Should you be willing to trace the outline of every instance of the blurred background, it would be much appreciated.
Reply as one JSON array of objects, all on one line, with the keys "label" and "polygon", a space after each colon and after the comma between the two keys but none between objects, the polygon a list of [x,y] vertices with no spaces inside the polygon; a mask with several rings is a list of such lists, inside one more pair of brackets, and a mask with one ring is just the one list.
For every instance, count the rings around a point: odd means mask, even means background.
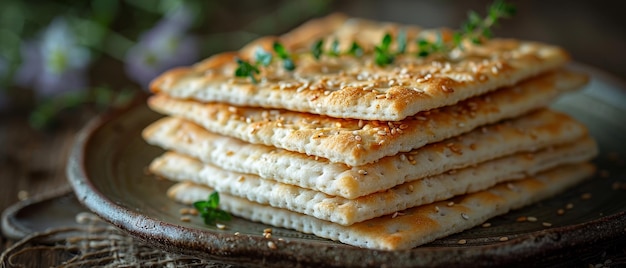
[{"label": "blurred background", "polygon": [[[36,1],[2,0],[0,4],[0,118],[17,116],[28,121],[30,126],[40,130],[52,126],[63,112],[87,105],[96,112],[125,103],[137,94],[143,94],[149,81],[164,70],[179,65],[187,65],[218,52],[237,49],[249,41],[263,35],[283,33],[308,19],[337,11],[353,16],[433,27],[443,26],[457,28],[466,20],[468,10],[475,10],[483,16],[491,0],[424,0],[420,1],[398,0],[375,1],[371,0],[318,1],[310,0],[289,1],[285,0],[199,1],[187,0],[99,0],[77,1],[64,0]],[[503,20],[495,30],[495,36],[520,38],[547,42],[559,45],[569,50],[575,61],[591,65],[622,78],[626,76],[626,54],[619,50],[626,48],[626,24],[621,17],[619,1],[509,1],[517,7],[517,14],[513,19]]]}]

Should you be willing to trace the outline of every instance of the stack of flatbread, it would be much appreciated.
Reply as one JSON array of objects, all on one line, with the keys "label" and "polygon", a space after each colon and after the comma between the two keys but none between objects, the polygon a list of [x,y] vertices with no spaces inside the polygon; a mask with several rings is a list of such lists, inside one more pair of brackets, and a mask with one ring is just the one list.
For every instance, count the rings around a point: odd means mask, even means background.
[{"label": "stack of flatbread", "polygon": [[[173,199],[186,203],[203,200],[213,191],[220,192],[221,208],[239,217],[279,227],[289,228],[360,247],[389,250],[412,248],[480,224],[492,217],[551,196],[589,177],[595,169],[587,162],[597,154],[597,147],[584,126],[567,115],[547,108],[559,95],[581,88],[588,80],[587,75],[564,69],[569,57],[561,48],[541,43],[507,39],[492,39],[480,45],[468,45],[444,55],[417,56],[416,38],[451,38],[447,29],[427,30],[419,27],[377,22],[333,15],[311,21],[282,36],[260,38],[237,52],[216,55],[193,66],[170,70],[153,81],[149,107],[167,116],[148,126],[142,133],[146,141],[168,151],[151,162],[150,169],[153,173],[177,182],[167,193]],[[254,79],[234,76],[238,58],[254,63],[254,55],[261,49],[271,52],[274,41],[283,43],[297,68],[287,71],[278,57],[256,74]],[[393,63],[382,67],[374,63],[374,50],[386,33],[396,36],[402,32],[409,41],[405,53],[395,55]],[[355,40],[362,49],[363,55],[322,55],[317,60],[308,49],[318,40],[324,40],[326,52],[338,44],[339,51],[347,51]],[[394,40],[391,50],[399,45]]]}]

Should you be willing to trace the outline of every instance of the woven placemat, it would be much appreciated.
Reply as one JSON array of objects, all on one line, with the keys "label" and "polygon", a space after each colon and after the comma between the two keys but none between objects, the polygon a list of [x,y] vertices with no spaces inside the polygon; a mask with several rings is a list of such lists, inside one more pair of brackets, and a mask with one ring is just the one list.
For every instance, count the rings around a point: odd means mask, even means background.
[{"label": "woven placemat", "polygon": [[117,228],[105,222],[92,213],[83,212],[76,215],[76,219],[79,224],[75,227],[65,227],[53,229],[43,232],[32,234],[18,241],[3,252],[0,258],[3,267],[152,267],[236,267],[234,265],[167,252],[153,247],[140,240],[129,236]]}]

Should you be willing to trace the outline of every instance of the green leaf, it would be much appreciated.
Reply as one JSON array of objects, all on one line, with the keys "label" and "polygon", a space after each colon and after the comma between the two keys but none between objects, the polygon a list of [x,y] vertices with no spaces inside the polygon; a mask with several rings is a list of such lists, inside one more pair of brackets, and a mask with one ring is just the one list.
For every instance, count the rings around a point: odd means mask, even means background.
[{"label": "green leaf", "polygon": [[311,52],[315,59],[319,60],[320,57],[323,53],[323,39],[320,39],[312,45],[311,50]]},{"label": "green leaf", "polygon": [[293,59],[288,58],[283,60],[283,66],[286,70],[291,71],[295,70],[295,65],[292,60]]},{"label": "green leaf", "polygon": [[340,55],[339,44],[339,40],[337,39],[335,39],[331,45],[331,51],[330,49],[329,55],[334,56],[336,57]]},{"label": "green leaf", "polygon": [[394,62],[394,56],[383,50],[379,47],[375,47],[375,61],[378,66],[385,66]]},{"label": "green leaf", "polygon": [[273,48],[277,55],[282,59],[284,59],[289,58],[289,54],[287,52],[285,48],[282,44],[278,42],[274,42],[273,44]]},{"label": "green leaf", "polygon": [[204,219],[204,223],[208,225],[212,225],[217,221],[227,221],[231,219],[231,217],[229,213],[219,209],[219,205],[220,199],[219,194],[216,190],[208,196],[207,200],[203,200],[199,201],[193,203],[193,205],[198,211],[200,216]]},{"label": "green leaf", "polygon": [[213,192],[213,193],[209,195],[208,199],[209,205],[212,208],[218,208],[220,200],[218,192]]},{"label": "green leaf", "polygon": [[389,50],[391,42],[392,42],[391,35],[388,33],[384,35],[380,45],[375,47],[375,63],[379,66],[384,66],[393,63],[394,59],[394,55],[391,54]]},{"label": "green leaf", "polygon": [[398,54],[402,54],[405,53],[407,45],[407,35],[405,30],[403,29],[399,31],[397,39],[398,47]]},{"label": "green leaf", "polygon": [[202,200],[204,201],[197,201],[193,203],[193,205],[199,212],[204,211],[205,208],[209,206],[209,202]]},{"label": "green leaf", "polygon": [[292,58],[291,57],[285,48],[282,44],[278,42],[274,42],[273,47],[273,48],[276,53],[283,61],[283,66],[286,70],[291,71],[295,70],[295,65]]},{"label": "green leaf", "polygon": [[419,39],[417,45],[418,43],[418,56],[423,57],[425,57],[429,55],[432,49],[431,50],[432,45],[428,40],[424,39]]},{"label": "green leaf", "polygon": [[361,46],[355,41],[353,41],[353,42],[350,49],[349,48],[348,54],[353,55],[359,57],[363,55],[363,50]]},{"label": "green leaf", "polygon": [[255,51],[255,61],[257,64],[261,64],[263,66],[268,66],[271,64],[273,57],[273,55],[267,51],[260,47],[258,47]]},{"label": "green leaf", "polygon": [[235,71],[235,76],[238,77],[248,77],[252,80],[253,84],[258,82],[256,79],[255,74],[256,74],[260,73],[259,69],[248,62],[244,60],[237,58],[236,61],[238,65],[238,66]]},{"label": "green leaf", "polygon": [[385,34],[381,42],[381,44],[380,48],[385,51],[388,51],[391,43],[392,42],[392,38],[390,34],[388,33],[386,34]]}]

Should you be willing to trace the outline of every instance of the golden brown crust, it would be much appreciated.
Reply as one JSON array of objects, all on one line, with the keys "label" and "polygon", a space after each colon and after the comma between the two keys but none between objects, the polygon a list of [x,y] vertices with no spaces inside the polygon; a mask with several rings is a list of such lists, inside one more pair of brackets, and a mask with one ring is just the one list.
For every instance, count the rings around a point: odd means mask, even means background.
[{"label": "golden brown crust", "polygon": [[[183,117],[217,133],[238,138],[251,143],[262,144],[325,158],[331,161],[357,166],[372,162],[384,157],[418,148],[426,144],[438,141],[470,131],[476,127],[503,119],[513,117],[547,105],[556,97],[563,92],[578,88],[587,81],[587,76],[567,71],[561,71],[544,75],[524,82],[516,86],[469,99],[458,104],[420,113],[400,121],[370,121],[351,119],[341,119],[306,113],[302,113],[280,110],[268,110],[259,108],[237,107],[222,103],[201,103],[190,100],[179,100],[160,94],[152,97],[148,102],[151,108],[161,113]],[[345,100],[341,105],[350,105]]]},{"label": "golden brown crust", "polygon": [[[242,49],[239,53],[229,53],[225,56],[217,55],[190,68],[166,72],[154,81],[151,87],[154,92],[162,92],[175,98],[190,99],[206,102],[218,101],[243,106],[253,106],[282,109],[326,115],[336,117],[375,120],[397,121],[420,112],[447,105],[506,86],[515,84],[522,80],[559,67],[568,61],[569,57],[561,48],[539,43],[508,39],[493,39],[480,46],[467,46],[463,51],[457,50],[448,58],[435,55],[425,58],[414,56],[415,42],[410,42],[408,53],[396,56],[395,62],[389,66],[380,67],[373,63],[373,48],[386,32],[395,33],[404,27],[411,37],[432,35],[432,30],[422,30],[418,27],[413,27],[332,16],[326,19],[308,23],[282,37],[266,37],[258,39]],[[293,58],[297,67],[292,73],[283,69],[280,60],[275,60],[271,66],[261,68],[258,84],[253,84],[249,78],[234,78],[236,64],[233,58],[238,56],[249,60],[259,46],[271,52],[271,45],[276,39],[285,42],[292,51],[308,51],[309,47],[319,37],[325,37],[327,47],[335,39],[340,40],[342,52],[346,50],[356,38],[362,44],[365,54],[359,57],[351,56],[323,56],[317,61],[308,53],[297,52]]]}]

